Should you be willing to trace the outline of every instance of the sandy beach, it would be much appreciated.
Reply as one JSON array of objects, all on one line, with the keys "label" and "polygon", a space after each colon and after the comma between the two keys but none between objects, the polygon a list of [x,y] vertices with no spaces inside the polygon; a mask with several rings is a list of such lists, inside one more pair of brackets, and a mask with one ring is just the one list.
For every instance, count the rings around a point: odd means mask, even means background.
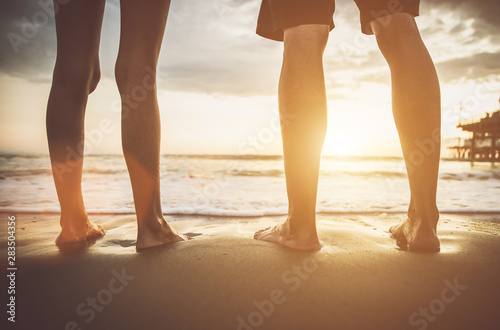
[{"label": "sandy beach", "polygon": [[[302,253],[252,239],[254,230],[276,223],[280,218],[241,218],[177,217],[173,224],[181,232],[197,235],[194,241],[178,243],[141,253],[135,251],[136,224],[134,216],[101,215],[92,217],[107,230],[107,235],[90,246],[61,251],[53,244],[59,228],[57,215],[26,214],[16,216],[16,324],[8,324],[16,329],[315,329],[498,329],[500,325],[500,257],[500,225],[497,216],[485,216],[478,222],[474,216],[442,215],[439,230],[443,252],[436,254],[417,254],[399,250],[386,229],[401,220],[402,214],[318,216],[318,228],[323,247],[320,252]],[[6,226],[2,226],[2,255],[7,256]]]}]

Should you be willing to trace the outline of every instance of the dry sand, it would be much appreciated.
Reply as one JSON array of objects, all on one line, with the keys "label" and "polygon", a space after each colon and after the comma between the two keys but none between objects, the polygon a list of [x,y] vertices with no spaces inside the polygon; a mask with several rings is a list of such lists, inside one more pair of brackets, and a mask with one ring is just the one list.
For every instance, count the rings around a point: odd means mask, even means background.
[{"label": "dry sand", "polygon": [[[94,216],[93,220],[107,228],[107,235],[83,250],[60,252],[54,243],[59,229],[57,215],[17,215],[16,249],[16,318],[15,329],[357,329],[500,329],[500,226],[497,215],[479,221],[473,216],[443,215],[439,228],[443,252],[435,254],[417,254],[399,250],[387,232],[387,228],[404,218],[401,214],[318,216],[318,230],[324,249],[313,253],[294,252],[288,249],[252,239],[254,231],[274,223],[281,218],[226,219],[220,218],[182,218],[172,224],[182,232],[199,234],[194,241],[183,242],[141,253],[135,253],[136,224],[133,216]],[[1,228],[2,273],[6,268],[6,223]],[[5,294],[8,283],[0,290]],[[8,214],[0,215],[6,222]]]}]

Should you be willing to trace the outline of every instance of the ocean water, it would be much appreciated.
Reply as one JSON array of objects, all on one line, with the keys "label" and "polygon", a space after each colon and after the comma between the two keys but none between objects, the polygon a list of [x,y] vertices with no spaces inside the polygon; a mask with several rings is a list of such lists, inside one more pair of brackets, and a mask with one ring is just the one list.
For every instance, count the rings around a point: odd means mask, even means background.
[{"label": "ocean water", "polygon": [[[277,156],[182,156],[166,155],[161,158],[161,182],[163,210],[165,214],[200,215],[238,217],[246,216],[285,215],[287,211],[287,200],[282,158]],[[403,161],[398,158],[323,157],[318,192],[318,212],[327,214],[348,213],[406,212],[409,199],[409,189]],[[48,156],[0,156],[0,212],[58,212],[59,208]],[[441,212],[468,213],[500,213],[500,169],[487,164],[480,164],[472,167],[466,162],[442,160],[438,190],[438,206]],[[85,158],[82,188],[88,213],[107,213],[126,214],[134,212],[131,186],[123,157],[115,155],[89,156]]]}]

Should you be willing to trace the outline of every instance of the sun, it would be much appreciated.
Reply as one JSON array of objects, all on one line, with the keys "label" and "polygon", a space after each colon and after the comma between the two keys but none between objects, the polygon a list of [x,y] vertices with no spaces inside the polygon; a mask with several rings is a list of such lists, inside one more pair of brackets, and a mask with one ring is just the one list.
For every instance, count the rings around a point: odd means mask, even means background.
[{"label": "sun", "polygon": [[325,142],[324,149],[324,153],[327,155],[343,156],[352,155],[354,152],[354,145],[349,139],[345,138],[338,138],[338,137],[334,139],[327,139]]}]

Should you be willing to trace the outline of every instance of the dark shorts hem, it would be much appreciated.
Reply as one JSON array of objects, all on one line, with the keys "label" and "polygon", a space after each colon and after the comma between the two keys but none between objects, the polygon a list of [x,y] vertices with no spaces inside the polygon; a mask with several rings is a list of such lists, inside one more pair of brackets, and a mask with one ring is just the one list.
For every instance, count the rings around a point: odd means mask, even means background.
[{"label": "dark shorts hem", "polygon": [[289,0],[264,0],[261,6],[258,20],[256,33],[263,37],[279,41],[283,41],[284,29],[295,26],[311,24],[322,24],[329,25],[331,30],[334,28],[333,15],[335,8],[335,3],[331,0],[303,0],[299,1]]},{"label": "dark shorts hem", "polygon": [[[376,0],[371,2],[356,0],[355,1],[360,11],[360,21],[362,34],[373,35],[370,23],[377,18],[386,17],[400,13],[408,13],[414,17],[419,16],[419,6],[420,0],[405,0],[407,1],[399,0]],[[389,20],[380,19],[381,24],[387,24]]]},{"label": "dark shorts hem", "polygon": [[[333,20],[333,14],[335,10],[335,0],[263,0],[261,6],[258,20],[256,33],[261,36],[272,40],[283,41],[284,34],[284,30],[289,27],[310,24],[322,24],[329,25],[331,31],[335,26]],[[370,22],[377,18],[384,17],[399,13],[407,13],[415,17],[419,15],[419,6],[420,0],[354,0],[360,11],[360,15],[361,31],[365,34],[373,34],[370,26]],[[381,25],[385,21],[381,18]]]}]

